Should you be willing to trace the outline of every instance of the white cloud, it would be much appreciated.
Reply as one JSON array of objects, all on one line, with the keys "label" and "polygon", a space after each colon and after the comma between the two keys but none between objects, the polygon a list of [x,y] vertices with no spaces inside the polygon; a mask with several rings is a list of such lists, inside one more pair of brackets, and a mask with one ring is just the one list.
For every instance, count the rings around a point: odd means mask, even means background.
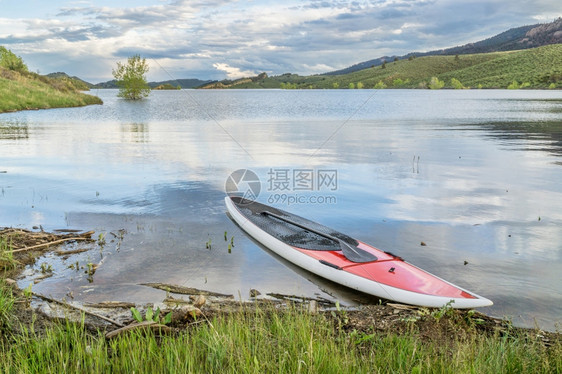
[{"label": "white cloud", "polygon": [[[557,14],[562,16],[562,2],[551,0],[537,0],[531,4],[522,0],[471,0],[461,3],[450,0],[366,0],[361,2],[341,0],[313,0],[276,2],[272,0],[258,0],[243,2],[232,0],[197,1],[189,0],[142,0],[139,5],[128,7],[107,0],[83,2],[68,0],[56,0],[36,8],[33,0],[19,0],[18,7],[2,2],[5,18],[0,18],[0,42],[35,65],[32,69],[49,70],[63,61],[72,60],[70,75],[97,76],[99,80],[111,79],[111,70],[99,71],[99,67],[138,53],[159,62],[168,69],[191,78],[196,71],[199,78],[241,77],[265,71],[277,74],[292,72],[301,74],[322,73],[321,68],[337,69],[387,54],[399,54],[452,46],[489,37],[513,27],[554,19]],[[159,76],[149,74],[149,79],[159,80]],[[26,8],[33,8],[34,12],[25,12]]]},{"label": "white cloud", "polygon": [[303,67],[304,69],[313,73],[322,73],[335,70],[333,66],[331,66],[324,64],[320,64],[310,65],[304,64]]},{"label": "white cloud", "polygon": [[228,64],[224,63],[214,63],[213,66],[214,67],[218,70],[223,71],[225,72],[228,79],[235,79],[253,76],[259,74],[254,71],[248,70],[244,70],[244,71],[239,68],[230,66]]}]

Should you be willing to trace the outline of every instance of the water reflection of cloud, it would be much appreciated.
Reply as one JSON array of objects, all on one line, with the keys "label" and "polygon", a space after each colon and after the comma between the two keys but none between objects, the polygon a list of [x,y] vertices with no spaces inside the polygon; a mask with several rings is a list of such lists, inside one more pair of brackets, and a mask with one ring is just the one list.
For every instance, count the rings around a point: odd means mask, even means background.
[{"label": "water reflection of cloud", "polygon": [[[554,124],[545,135],[526,124],[517,132],[517,117],[504,126],[490,126],[503,116],[524,115],[524,111],[509,112],[509,103],[489,103],[486,98],[498,92],[438,93],[385,91],[342,127],[343,123],[368,93],[264,91],[254,92],[194,92],[205,106],[205,111],[193,104],[185,93],[155,95],[142,105],[131,105],[110,97],[117,92],[104,93],[105,106],[41,112],[10,113],[3,119],[27,121],[27,137],[15,141],[1,138],[0,155],[9,164],[8,173],[0,174],[0,186],[10,186],[0,197],[0,220],[7,225],[30,225],[42,222],[54,226],[94,227],[104,230],[127,228],[129,233],[123,252],[104,263],[110,270],[98,272],[100,291],[122,276],[117,283],[138,280],[146,273],[155,281],[193,282],[195,286],[238,290],[258,286],[282,292],[284,288],[312,295],[319,289],[287,270],[242,235],[224,214],[224,186],[227,176],[236,169],[250,168],[262,179],[262,200],[267,198],[267,174],[270,168],[331,168],[338,172],[337,204],[298,204],[281,208],[311,218],[388,250],[400,250],[415,263],[496,300],[517,288],[518,277],[526,266],[548,269],[543,273],[525,271],[526,293],[546,282],[553,284],[559,279],[551,269],[560,266],[562,235],[562,175],[559,168]],[[225,231],[235,233],[238,245],[230,258],[221,240]],[[217,251],[205,251],[204,244],[212,235]],[[507,282],[503,292],[485,288]],[[205,112],[221,111],[215,123]],[[544,95],[536,92],[522,92],[508,95]],[[440,111],[427,105],[439,99]],[[262,270],[278,280],[263,278]],[[428,247],[420,247],[421,240],[428,242]],[[136,119],[135,109],[143,110]],[[271,104],[272,97],[282,100]],[[134,292],[143,293],[134,285]]]},{"label": "water reflection of cloud", "polygon": [[45,217],[43,213],[35,211],[31,213],[30,225],[37,226],[39,226],[45,224]]}]

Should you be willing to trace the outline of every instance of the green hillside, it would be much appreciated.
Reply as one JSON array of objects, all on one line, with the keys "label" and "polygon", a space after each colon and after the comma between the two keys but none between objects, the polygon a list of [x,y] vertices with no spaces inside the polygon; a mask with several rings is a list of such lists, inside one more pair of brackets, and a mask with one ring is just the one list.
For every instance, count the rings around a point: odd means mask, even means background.
[{"label": "green hillside", "polygon": [[9,70],[0,67],[0,113],[12,111],[32,109],[43,109],[65,107],[74,107],[95,104],[102,104],[102,100],[97,97],[78,92],[73,85],[65,81],[50,78],[33,73],[26,73]]},{"label": "green hillside", "polygon": [[29,71],[22,59],[4,47],[0,46],[0,113],[5,112],[30,109],[42,109],[64,107],[73,107],[94,104],[102,104],[101,98],[80,93],[79,90],[86,89],[78,80],[65,76],[52,78],[34,73]]},{"label": "green hillside", "polygon": [[320,89],[331,88],[428,88],[433,76],[444,82],[444,88],[455,88],[452,79],[457,79],[465,88],[508,88],[515,80],[517,89],[521,87],[538,89],[553,88],[562,88],[562,44],[555,44],[536,48],[516,51],[448,56],[428,56],[387,62],[383,65],[341,75],[325,75],[301,76],[294,74],[287,74],[259,79],[241,79],[238,84],[231,81],[227,88],[297,88],[301,89],[312,88]]},{"label": "green hillside", "polygon": [[93,85],[75,76],[72,76],[72,77],[67,74],[63,72],[54,72],[56,73],[51,73],[46,75],[47,77],[55,79],[59,79],[65,81],[69,81],[77,90],[84,91],[89,91],[90,89]]}]

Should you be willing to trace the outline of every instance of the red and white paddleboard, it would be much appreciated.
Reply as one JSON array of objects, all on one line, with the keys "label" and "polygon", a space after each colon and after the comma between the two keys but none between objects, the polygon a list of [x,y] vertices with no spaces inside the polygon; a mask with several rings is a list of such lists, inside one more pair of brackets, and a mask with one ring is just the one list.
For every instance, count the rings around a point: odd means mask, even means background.
[{"label": "red and white paddleboard", "polygon": [[353,289],[385,299],[397,302],[428,307],[441,307],[449,303],[454,308],[472,308],[493,305],[492,301],[457,286],[412,265],[391,253],[382,251],[322,225],[287,212],[254,201],[236,197],[226,197],[225,202],[229,213],[233,220],[248,234],[263,245],[292,263],[324,278]]}]

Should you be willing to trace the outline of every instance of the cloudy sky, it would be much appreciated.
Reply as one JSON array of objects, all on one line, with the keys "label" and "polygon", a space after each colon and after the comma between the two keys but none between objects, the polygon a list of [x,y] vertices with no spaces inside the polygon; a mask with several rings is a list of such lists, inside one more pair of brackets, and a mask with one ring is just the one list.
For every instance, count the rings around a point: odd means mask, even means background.
[{"label": "cloudy sky", "polygon": [[149,80],[164,80],[182,78],[221,79],[253,75],[264,71],[271,75],[286,73],[312,74],[330,71],[382,56],[450,47],[484,39],[514,27],[552,21],[562,15],[562,1],[558,0],[360,0],[354,1],[334,0],[285,0],[281,1],[263,0],[144,0],[98,1],[76,0],[0,0],[0,44],[22,57],[31,70],[45,74],[57,71],[63,71],[94,83],[111,79],[111,71],[118,61],[125,61],[127,57],[137,53],[146,58],[150,65]]}]

